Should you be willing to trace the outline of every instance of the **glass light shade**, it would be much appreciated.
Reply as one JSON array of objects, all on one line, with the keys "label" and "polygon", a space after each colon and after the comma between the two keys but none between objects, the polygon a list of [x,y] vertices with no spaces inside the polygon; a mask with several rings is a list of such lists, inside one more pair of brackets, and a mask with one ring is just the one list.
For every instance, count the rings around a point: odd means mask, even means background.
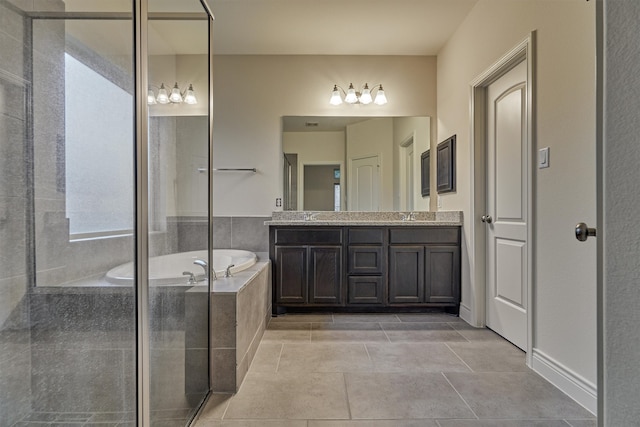
[{"label": "glass light shade", "polygon": [[162,104],[166,104],[170,103],[167,91],[163,84],[161,84],[160,88],[159,88],[157,97],[156,99],[158,103]]},{"label": "glass light shade", "polygon": [[330,101],[329,101],[331,105],[339,105],[343,103],[340,92],[336,85],[335,84],[331,96]]},{"label": "glass light shade", "polygon": [[191,84],[190,83],[188,90],[187,90],[184,98],[184,102],[187,104],[194,105],[192,104],[197,104],[197,99],[193,90],[193,88]]},{"label": "glass light shade", "polygon": [[176,81],[174,86],[171,91],[171,93],[169,97],[169,100],[174,103],[179,103],[183,102],[183,99]]},{"label": "glass light shade", "polygon": [[148,92],[148,105],[152,105],[157,104],[156,98],[154,93],[153,90],[149,89]]},{"label": "glass light shade", "polygon": [[367,84],[365,84],[363,91],[359,99],[360,103],[366,105],[366,104],[370,104],[373,100],[371,95],[370,90]]},{"label": "glass light shade", "polygon": [[375,98],[374,103],[378,105],[383,105],[387,103],[387,99],[384,91],[382,87],[382,85],[381,84]]},{"label": "glass light shade", "polygon": [[357,98],[356,92],[352,84],[351,83],[347,91],[344,101],[351,104],[356,103],[358,100],[358,96]]}]

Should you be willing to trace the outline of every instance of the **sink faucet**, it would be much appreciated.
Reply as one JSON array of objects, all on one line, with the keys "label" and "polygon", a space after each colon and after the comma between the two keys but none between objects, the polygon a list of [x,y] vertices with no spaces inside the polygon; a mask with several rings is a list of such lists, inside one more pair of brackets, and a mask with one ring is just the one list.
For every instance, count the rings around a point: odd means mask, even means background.
[{"label": "sink faucet", "polygon": [[407,214],[401,214],[401,220],[404,221],[415,221],[415,212],[411,212]]},{"label": "sink faucet", "polygon": [[225,277],[227,278],[232,277],[231,270],[231,268],[235,266],[234,264],[231,264],[227,266],[225,273]]},{"label": "sink faucet", "polygon": [[[201,266],[204,270],[205,274],[205,278],[206,276],[207,278],[209,269],[208,270],[208,265],[206,261],[200,259],[196,259],[193,263],[193,264]],[[217,278],[215,270],[212,270],[212,276],[211,280],[217,280]]]},{"label": "sink faucet", "polygon": [[317,213],[311,212],[304,212],[304,221],[311,221],[316,219],[317,215]]},{"label": "sink faucet", "polygon": [[188,271],[183,271],[182,274],[184,275],[189,275],[188,284],[195,284],[197,281],[195,276],[192,272]]}]

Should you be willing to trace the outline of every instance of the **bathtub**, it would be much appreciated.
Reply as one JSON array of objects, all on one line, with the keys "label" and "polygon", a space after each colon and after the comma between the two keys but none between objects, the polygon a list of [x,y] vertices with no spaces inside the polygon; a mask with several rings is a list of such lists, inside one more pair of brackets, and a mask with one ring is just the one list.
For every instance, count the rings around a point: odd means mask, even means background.
[{"label": "bathtub", "polygon": [[[188,276],[181,274],[186,271],[193,273],[201,285],[205,277],[204,270],[201,266],[193,264],[196,259],[207,261],[207,250],[200,250],[153,257],[149,258],[149,282],[151,286],[174,285],[188,284]],[[213,249],[213,268],[218,278],[223,278],[227,267],[232,264],[235,266],[231,268],[231,274],[247,269],[256,263],[257,257],[255,253],[243,250],[227,249]],[[113,268],[106,273],[105,280],[110,283],[118,285],[132,285],[135,273],[133,261]]]}]

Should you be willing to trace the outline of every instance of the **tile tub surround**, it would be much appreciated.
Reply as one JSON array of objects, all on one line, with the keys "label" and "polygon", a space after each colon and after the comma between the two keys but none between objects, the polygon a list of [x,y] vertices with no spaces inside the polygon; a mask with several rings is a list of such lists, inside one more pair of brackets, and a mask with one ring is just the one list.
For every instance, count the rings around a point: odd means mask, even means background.
[{"label": "tile tub surround", "polygon": [[266,253],[258,252],[258,261],[255,265],[229,278],[220,278],[214,282],[211,301],[211,358],[212,388],[213,392],[236,392],[242,383],[250,367],[271,315],[271,279],[270,262]]},{"label": "tile tub surround", "polygon": [[[284,225],[301,225],[318,226],[327,225],[331,226],[348,225],[379,226],[423,226],[427,225],[456,226],[462,225],[462,211],[441,211],[437,212],[417,211],[414,212],[415,220],[407,221],[402,221],[402,215],[406,215],[409,212],[398,212],[394,211],[384,212],[363,212],[351,211],[329,212],[324,211],[320,212],[306,211],[283,211],[279,212],[273,212],[271,220],[264,223],[267,225],[279,226]],[[313,220],[305,220],[305,215],[312,213],[314,218]]]},{"label": "tile tub surround", "polygon": [[[487,334],[466,334],[468,325],[459,318],[438,313],[414,314],[289,314],[271,319],[245,381],[236,394],[212,394],[194,426],[199,427],[268,426],[317,427],[557,427],[596,427],[595,417],[527,367],[524,353],[487,329],[477,329]],[[397,342],[390,336],[405,329],[408,334]],[[447,334],[434,335],[439,330]]]}]

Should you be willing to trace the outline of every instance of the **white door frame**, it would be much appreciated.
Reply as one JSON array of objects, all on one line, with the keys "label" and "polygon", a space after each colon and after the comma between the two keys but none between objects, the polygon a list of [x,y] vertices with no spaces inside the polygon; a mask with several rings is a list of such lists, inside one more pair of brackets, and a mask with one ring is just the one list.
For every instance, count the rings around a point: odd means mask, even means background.
[{"label": "white door frame", "polygon": [[415,132],[412,132],[410,136],[406,137],[399,145],[400,154],[399,159],[399,166],[398,177],[400,185],[399,188],[400,195],[399,202],[399,206],[400,210],[407,210],[407,188],[406,173],[408,166],[408,158],[407,154],[409,146],[413,146],[414,159],[413,170],[413,178],[414,193],[410,196],[414,199],[412,201],[413,209],[416,209],[416,199],[415,194],[416,190],[415,182],[416,182],[415,178],[416,170],[415,159],[416,155],[415,136]]},{"label": "white door frame", "polygon": [[470,139],[471,169],[470,178],[472,187],[470,205],[471,209],[470,234],[473,238],[473,245],[469,248],[472,307],[465,308],[461,306],[461,315],[476,326],[486,326],[486,227],[479,219],[486,211],[486,131],[485,127],[486,109],[486,90],[489,85],[523,60],[527,62],[527,132],[529,160],[526,172],[528,179],[527,191],[528,205],[528,226],[527,239],[529,247],[527,261],[527,298],[528,302],[527,317],[527,344],[526,363],[531,368],[533,359],[533,317],[534,307],[533,290],[535,283],[535,246],[534,235],[535,224],[534,207],[535,180],[534,172],[537,158],[536,154],[534,97],[535,91],[535,32],[531,32],[525,39],[474,80],[470,86]]}]

